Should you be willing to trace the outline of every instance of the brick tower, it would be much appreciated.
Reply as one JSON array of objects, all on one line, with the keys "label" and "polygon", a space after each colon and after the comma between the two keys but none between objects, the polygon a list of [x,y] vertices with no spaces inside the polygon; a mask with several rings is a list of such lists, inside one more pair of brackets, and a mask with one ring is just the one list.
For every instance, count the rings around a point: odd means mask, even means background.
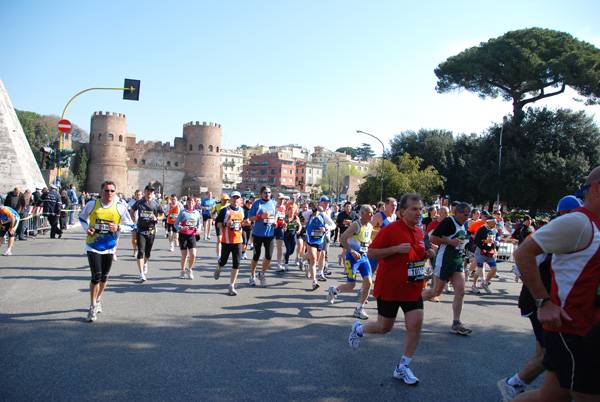
[{"label": "brick tower", "polygon": [[222,190],[222,181],[220,172],[221,126],[222,125],[204,122],[201,124],[198,121],[185,124],[183,128],[183,136],[186,141],[186,147],[185,174],[182,184],[182,190],[181,194],[191,194],[199,196],[201,188],[206,187],[208,191],[212,191],[215,198],[219,198]]},{"label": "brick tower", "polygon": [[99,192],[101,184],[107,180],[115,182],[117,188],[117,192],[126,192],[128,175],[127,168],[126,137],[126,117],[124,114],[95,112],[91,120],[89,170],[88,168],[86,187],[90,192]]}]

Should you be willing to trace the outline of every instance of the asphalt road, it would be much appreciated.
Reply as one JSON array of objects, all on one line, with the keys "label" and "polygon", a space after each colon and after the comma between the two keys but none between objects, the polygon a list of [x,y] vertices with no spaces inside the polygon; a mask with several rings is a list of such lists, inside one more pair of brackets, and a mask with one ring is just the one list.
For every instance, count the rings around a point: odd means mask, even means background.
[{"label": "asphalt road", "polygon": [[[131,254],[130,235],[123,236],[103,300],[103,312],[93,324],[85,321],[89,302],[89,272],[82,229],[71,229],[59,240],[44,238],[15,243],[12,256],[0,258],[0,401],[81,401],[85,400],[170,401],[198,400],[219,401],[302,401],[309,400],[332,401],[501,401],[496,380],[514,374],[534,351],[534,338],[527,319],[521,318],[515,303],[522,284],[514,282],[509,263],[500,263],[499,278],[492,283],[493,295],[466,295],[463,322],[474,330],[470,336],[450,335],[452,294],[442,294],[440,303],[426,302],[422,340],[410,366],[421,384],[411,387],[391,377],[401,355],[404,328],[402,312],[393,331],[385,335],[365,335],[357,352],[349,347],[348,338],[357,296],[353,291],[340,295],[332,307],[326,303],[327,286],[345,281],[335,256],[332,260],[333,275],[316,292],[310,292],[311,282],[297,269],[277,275],[273,268],[267,273],[268,288],[248,287],[249,259],[241,263],[237,298],[226,295],[230,269],[225,268],[218,282],[212,278],[216,265],[215,240],[199,243],[194,280],[179,280],[179,251],[169,252],[163,230],[159,232],[149,265],[148,282],[139,284],[136,264]],[[366,309],[372,320],[376,317],[376,303],[372,298]],[[340,249],[333,246],[331,253],[336,256]],[[541,378],[532,385],[540,386]]]}]

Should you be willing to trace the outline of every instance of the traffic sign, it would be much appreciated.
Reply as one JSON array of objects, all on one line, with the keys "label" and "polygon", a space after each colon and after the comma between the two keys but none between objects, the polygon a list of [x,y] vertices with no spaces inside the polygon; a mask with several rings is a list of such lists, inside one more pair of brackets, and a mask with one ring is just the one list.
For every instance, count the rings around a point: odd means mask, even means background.
[{"label": "traffic sign", "polygon": [[72,126],[69,120],[63,119],[64,120],[60,120],[57,125],[58,130],[63,133],[67,133],[71,130]]}]

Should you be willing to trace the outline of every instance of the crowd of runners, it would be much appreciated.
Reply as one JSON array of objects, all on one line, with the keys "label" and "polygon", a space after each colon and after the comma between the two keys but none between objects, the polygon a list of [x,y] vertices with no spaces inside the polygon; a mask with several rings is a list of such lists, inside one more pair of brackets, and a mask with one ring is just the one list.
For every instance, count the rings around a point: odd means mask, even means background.
[{"label": "crowd of runners", "polygon": [[[504,220],[500,211],[483,211],[462,202],[455,202],[449,207],[424,209],[423,201],[418,194],[404,194],[399,200],[389,197],[378,206],[346,204],[332,207],[326,195],[315,201],[303,201],[273,193],[268,186],[262,187],[258,196],[245,199],[236,191],[221,196],[218,203],[209,192],[204,198],[171,196],[159,201],[152,186],[138,190],[130,202],[118,198],[115,184],[109,180],[103,183],[99,197],[84,204],[78,219],[87,235],[86,248],[92,276],[90,284],[90,306],[86,321],[93,322],[102,311],[101,300],[117,250],[120,234],[132,232],[131,243],[141,283],[151,279],[150,257],[159,229],[163,224],[170,251],[180,248],[181,260],[180,280],[193,280],[197,245],[199,241],[215,242],[215,253],[218,263],[213,275],[219,281],[223,269],[230,269],[228,294],[234,297],[242,261],[251,258],[248,282],[250,286],[268,287],[268,269],[273,264],[276,272],[283,273],[293,268],[305,272],[308,289],[315,291],[331,278],[333,260],[343,267],[347,280],[327,287],[323,299],[332,305],[341,292],[357,291],[357,305],[351,314],[358,319],[352,325],[348,342],[356,350],[365,334],[384,334],[392,331],[399,308],[403,311],[406,330],[402,355],[393,372],[394,377],[412,385],[420,382],[409,367],[419,344],[423,322],[424,301],[435,301],[449,285],[453,287],[452,317],[448,332],[466,336],[473,331],[460,321],[466,289],[473,293],[490,293],[496,270],[499,240],[508,233],[520,244],[515,254],[515,278],[525,282],[518,302],[523,315],[530,319],[536,339],[536,351],[526,366],[512,376],[497,382],[504,400],[598,400],[600,369],[600,167],[593,170],[581,191],[575,196],[564,196],[557,208],[557,217],[544,227],[527,216],[515,225]],[[2,207],[3,232],[13,233],[17,223],[16,212]],[[377,301],[377,317],[371,320],[364,307],[371,295]],[[528,385],[548,369],[541,389],[525,392]],[[362,285],[356,291],[357,273],[362,277]]]}]

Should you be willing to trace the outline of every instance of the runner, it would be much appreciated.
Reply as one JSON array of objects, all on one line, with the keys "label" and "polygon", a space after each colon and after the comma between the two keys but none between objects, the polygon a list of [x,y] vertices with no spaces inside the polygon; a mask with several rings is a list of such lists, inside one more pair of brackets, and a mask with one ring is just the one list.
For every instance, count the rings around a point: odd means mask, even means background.
[{"label": "runner", "polygon": [[216,227],[222,230],[222,255],[218,262],[218,266],[214,273],[214,279],[218,280],[220,276],[221,270],[227,263],[230,253],[232,257],[232,267],[228,295],[235,296],[238,294],[235,288],[235,283],[238,275],[241,258],[242,242],[242,227],[250,223],[244,219],[244,213],[241,207],[241,194],[237,191],[233,191],[229,203],[231,205],[221,209],[215,221]]},{"label": "runner", "polygon": [[450,332],[454,334],[466,335],[470,334],[472,330],[464,326],[460,320],[463,307],[465,279],[463,271],[463,253],[465,246],[465,241],[466,231],[463,226],[469,216],[471,208],[469,204],[461,202],[456,205],[454,215],[443,220],[433,232],[430,237],[432,243],[438,244],[439,246],[436,256],[436,263],[434,271],[434,278],[433,287],[423,291],[423,300],[427,300],[440,295],[448,281],[452,283],[454,290],[454,297],[452,306],[453,312],[453,322],[451,326]]},{"label": "runner", "polygon": [[265,256],[263,260],[261,272],[259,274],[259,279],[261,287],[266,287],[267,283],[265,275],[270,265],[274,248],[274,229],[276,222],[276,203],[270,199],[271,195],[271,189],[267,186],[262,186],[260,192],[260,198],[254,202],[249,213],[249,221],[254,222],[254,226],[252,232],[253,237],[254,255],[251,264],[251,274],[249,282],[250,286],[256,286],[256,278],[255,273],[261,254],[261,249],[264,245],[265,252]]},{"label": "runner", "polygon": [[[138,212],[136,211],[132,211],[131,209],[135,203],[141,199],[143,195],[142,191],[138,189],[134,194],[134,198],[130,200],[127,206],[128,212],[133,213],[132,217],[135,222],[137,222]],[[135,223],[132,231],[132,237],[133,257],[137,257],[137,234],[136,236],[137,228],[137,223]]]},{"label": "runner", "polygon": [[166,208],[167,224],[167,231],[169,240],[170,248],[170,252],[174,252],[175,243],[178,242],[178,230],[174,228],[174,224],[181,211],[184,209],[180,203],[179,203],[176,195],[172,194],[170,198],[170,202],[168,203]]},{"label": "runner", "polygon": [[86,244],[86,251],[91,272],[90,293],[91,305],[86,320],[91,323],[97,319],[97,314],[102,312],[100,300],[106,285],[113,261],[113,254],[115,250],[117,232],[128,232],[132,230],[133,223],[124,204],[116,201],[116,185],[111,181],[105,181],[101,186],[101,197],[95,200],[89,201],[82,209],[79,215],[79,220],[83,229],[87,233]]},{"label": "runner", "polygon": [[[496,238],[496,219],[492,216],[488,216],[484,225],[477,230],[474,240],[476,247],[474,260],[476,261],[477,268],[473,277],[472,293],[479,293],[477,286],[477,281],[480,276],[481,278],[481,286],[484,291],[489,294],[492,293],[489,287],[490,281],[497,272],[496,253],[497,255]],[[483,271],[484,264],[488,265],[490,269],[484,281]]]},{"label": "runner", "polygon": [[284,270],[287,271],[289,270],[289,260],[290,256],[294,253],[297,240],[297,233],[302,229],[302,225],[300,222],[300,218],[295,214],[296,210],[295,205],[289,205],[287,208],[287,214],[284,220],[284,242],[286,251],[284,256],[284,260],[285,266]]},{"label": "runner", "polygon": [[303,213],[308,210],[308,203],[304,202],[301,206],[297,214],[301,225],[301,229],[297,236],[296,258],[295,263],[301,271],[304,269],[303,255],[304,256],[306,252],[306,224]]},{"label": "runner", "polygon": [[210,235],[213,218],[211,212],[216,204],[216,200],[212,196],[212,192],[209,191],[206,198],[202,199],[200,203],[200,209],[202,210],[202,214],[204,227],[204,240],[210,240]]},{"label": "runner", "polygon": [[277,265],[276,272],[283,272],[286,270],[282,265],[283,256],[284,234],[284,220],[286,215],[285,198],[284,194],[279,193],[276,200],[277,204],[276,217],[276,226],[274,232],[276,243],[277,261]]},{"label": "runner", "polygon": [[[600,401],[600,356],[591,352],[594,344],[583,341],[600,321],[600,297],[597,292],[600,287],[600,165],[592,170],[584,185],[574,196],[585,198],[584,206],[551,222],[534,233],[519,246],[514,255],[522,279],[534,298],[539,321],[543,324],[546,352],[542,363],[547,370],[541,388],[521,394],[514,400],[565,401]],[[553,253],[551,266],[552,284],[550,293],[545,289],[535,257],[544,253]]]},{"label": "runner", "polygon": [[[319,286],[318,281],[327,281],[324,275],[325,255],[325,251],[324,247],[327,234],[335,225],[327,213],[323,209],[321,205],[317,208],[313,208],[303,213],[306,223],[308,252],[308,262],[307,277],[312,280],[312,291],[316,290]],[[318,264],[320,271],[318,278],[317,276],[316,265]],[[327,197],[322,197],[322,199]]]},{"label": "runner", "polygon": [[199,238],[201,231],[201,213],[195,209],[197,199],[193,196],[189,196],[186,200],[185,208],[181,209],[173,225],[174,229],[179,232],[179,244],[181,255],[180,265],[181,263],[180,279],[194,279],[193,268],[196,257],[197,238]]},{"label": "runner", "polygon": [[155,189],[150,184],[144,188],[144,197],[135,203],[132,207],[130,213],[138,211],[137,218],[133,216],[134,221],[137,221],[138,229],[136,233],[137,241],[137,263],[139,271],[140,284],[146,281],[146,275],[148,271],[148,262],[154,242],[156,233],[156,223],[164,219],[164,215],[162,207],[159,201],[154,198],[155,194]]},{"label": "runner", "polygon": [[394,325],[399,308],[403,309],[406,331],[403,354],[393,373],[394,378],[400,379],[411,385],[417,384],[419,380],[410,369],[409,365],[419,344],[423,319],[423,299],[421,295],[424,277],[424,259],[434,257],[433,250],[426,251],[422,233],[418,226],[421,218],[422,200],[417,194],[404,194],[400,201],[400,210],[402,218],[384,227],[368,248],[368,258],[376,258],[380,260],[379,278],[375,284],[374,295],[377,299],[378,311],[377,320],[368,322],[364,325],[358,320],[353,323],[349,339],[350,347],[358,350],[360,338],[366,333],[377,333],[384,334],[390,332]]},{"label": "runner", "polygon": [[0,232],[0,236],[3,244],[5,236],[8,232],[8,247],[6,251],[3,255],[8,256],[12,255],[12,245],[13,247],[17,227],[20,221],[20,216],[17,211],[12,208],[8,206],[2,206],[0,209],[0,221],[1,225]]},{"label": "runner", "polygon": [[[220,202],[215,205],[211,211],[211,215],[213,219],[217,217],[221,210],[225,208],[229,205],[229,195],[224,193],[221,197]],[[221,258],[221,251],[222,233],[222,229],[215,225],[215,230],[217,238],[216,249],[217,259]]]},{"label": "runner", "polygon": [[[336,223],[339,230],[340,239],[343,234],[353,222],[359,219],[358,214],[352,210],[352,203],[348,201],[344,204],[343,211],[339,213],[336,219]],[[338,264],[345,267],[346,250],[342,248],[341,252],[338,257]]]},{"label": "runner", "polygon": [[369,317],[364,310],[364,305],[372,286],[372,276],[371,267],[367,255],[368,247],[371,241],[370,233],[372,229],[371,221],[373,214],[373,208],[366,204],[360,207],[360,219],[350,224],[349,226],[340,237],[340,244],[342,248],[346,250],[346,268],[347,282],[336,287],[332,286],[329,288],[327,300],[332,305],[339,292],[348,291],[354,289],[356,282],[356,274],[358,270],[362,277],[362,286],[361,297],[358,305],[352,316],[362,319],[368,319]]},{"label": "runner", "polygon": [[[245,260],[247,257],[246,253],[250,242],[253,225],[249,220],[249,224],[242,226],[242,253],[241,258]],[[250,210],[252,203],[249,199],[245,201],[243,208],[244,216],[244,220],[248,220]]]}]

